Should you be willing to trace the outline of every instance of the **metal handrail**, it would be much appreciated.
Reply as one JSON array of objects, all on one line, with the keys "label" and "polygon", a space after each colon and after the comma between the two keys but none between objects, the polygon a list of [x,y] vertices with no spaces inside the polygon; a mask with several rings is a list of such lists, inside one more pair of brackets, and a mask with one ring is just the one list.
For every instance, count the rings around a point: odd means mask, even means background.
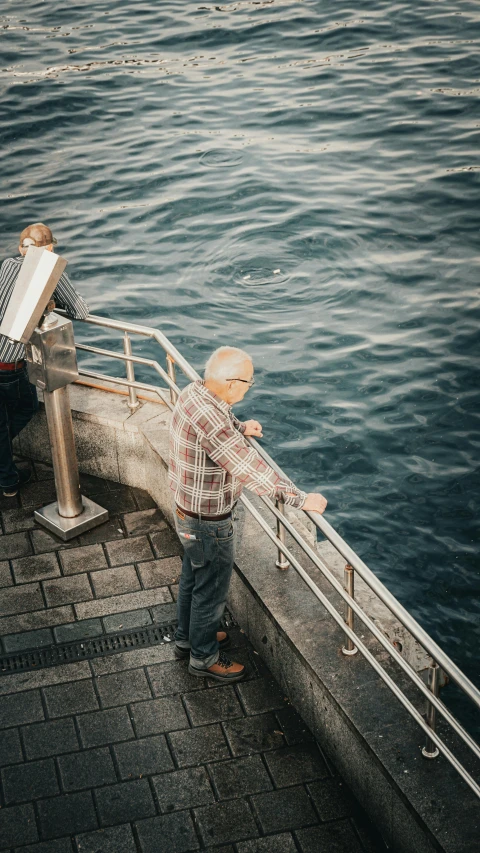
[{"label": "metal handrail", "polygon": [[[355,600],[343,587],[319,556],[295,529],[282,512],[266,497],[262,497],[263,502],[276,518],[278,531],[285,529],[344,600],[351,612],[355,613],[427,699],[430,711],[427,723],[417,710],[361,641],[358,636],[319,589],[287,547],[283,536],[274,533],[258,511],[243,494],[240,500],[276,545],[280,554],[293,566],[344,632],[351,644],[355,645],[427,735],[427,744],[434,744],[480,798],[480,787],[455,757],[430,725],[437,710],[476,755],[480,759],[480,748],[439,698],[423,681]],[[167,352],[167,371],[156,361],[125,353],[119,353],[88,345],[77,344],[77,349],[125,361],[127,365],[127,379],[121,379],[91,371],[80,369],[82,375],[135,388],[155,391],[171,409],[180,390],[176,383],[174,367],[175,362],[190,381],[200,379],[199,375],[161,331],[132,323],[90,315],[81,322],[152,338]],[[307,512],[308,517],[399,621],[443,670],[480,709],[480,692],[451,659],[443,651],[342,538],[320,514]],[[143,364],[154,369],[170,387],[170,400],[161,395],[157,387],[129,379],[128,365]],[[248,438],[259,455],[283,478],[289,478],[255,439]],[[432,757],[433,753],[424,752],[425,756]]]}]

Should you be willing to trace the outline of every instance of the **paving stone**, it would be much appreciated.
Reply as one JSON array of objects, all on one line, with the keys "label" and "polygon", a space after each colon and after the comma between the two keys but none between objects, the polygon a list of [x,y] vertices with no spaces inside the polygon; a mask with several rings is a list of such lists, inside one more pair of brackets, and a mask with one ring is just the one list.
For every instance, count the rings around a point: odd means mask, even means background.
[{"label": "paving stone", "polygon": [[38,840],[38,836],[33,808],[31,804],[23,805],[0,809],[0,843],[3,849],[9,848],[18,845],[24,845]]},{"label": "paving stone", "polygon": [[0,537],[0,560],[6,560],[26,556],[32,554],[32,548],[28,534],[25,532],[20,532],[18,533],[6,534]]},{"label": "paving stone", "polygon": [[234,690],[233,686],[219,687],[214,691],[206,689],[193,693],[188,694],[185,698],[187,711],[194,726],[202,725],[215,722],[224,721],[231,718],[244,717],[243,712]]},{"label": "paving stone", "polygon": [[153,560],[153,556],[149,541],[146,536],[139,536],[130,539],[116,542],[109,542],[105,546],[110,564],[114,566],[129,564],[140,561]]},{"label": "paving stone", "polygon": [[116,705],[122,705],[138,700],[151,698],[151,691],[145,673],[142,668],[98,677],[97,682],[97,687],[103,707],[110,707]]},{"label": "paving stone", "polygon": [[158,531],[167,528],[167,524],[164,516],[159,509],[157,507],[149,509],[127,513],[123,518],[126,532],[129,537]]},{"label": "paving stone", "polygon": [[2,588],[13,585],[13,579],[11,574],[9,562],[7,561],[2,561],[0,564],[0,588]]},{"label": "paving stone", "polygon": [[130,720],[127,709],[123,707],[108,710],[89,713],[81,715],[77,718],[82,743],[84,747],[90,747],[113,743],[117,741],[127,740],[135,736]]},{"label": "paving stone", "polygon": [[168,587],[162,587],[157,589],[145,590],[112,597],[107,599],[103,599],[80,603],[75,605],[75,609],[78,619],[84,619],[96,617],[106,616],[117,613],[135,610],[164,603],[171,602],[171,595]]},{"label": "paving stone", "polygon": [[142,607],[142,609],[120,613],[109,616],[103,618],[103,625],[106,633],[113,633],[122,630],[129,630],[135,628],[143,627],[152,624],[152,618],[148,609]]},{"label": "paving stone", "polygon": [[0,732],[0,767],[7,765],[15,764],[23,761],[23,758],[19,734],[17,729],[8,729]]},{"label": "paving stone", "polygon": [[56,555],[48,553],[12,560],[12,567],[16,583],[21,584],[59,576],[60,574],[60,567]]},{"label": "paving stone", "polygon": [[119,515],[124,513],[128,513],[136,509],[136,503],[129,487],[122,487],[119,483],[119,488],[113,491],[104,492],[100,495],[95,495],[94,498],[102,507],[108,510],[111,515]]},{"label": "paving stone", "polygon": [[225,730],[228,741],[235,757],[247,754],[278,748],[284,745],[283,737],[279,732],[277,721],[273,714],[265,714],[231,721],[225,724]]},{"label": "paving stone", "polygon": [[49,717],[60,717],[72,714],[78,714],[85,711],[97,710],[99,706],[97,698],[91,680],[84,680],[48,687],[44,689],[44,696]]},{"label": "paving stone", "polygon": [[288,705],[275,713],[279,724],[279,728],[283,733],[288,745],[294,745],[298,743],[310,742],[314,740],[313,735],[298,713],[293,707]]},{"label": "paving stone", "polygon": [[164,530],[149,534],[150,535],[155,557],[158,558],[171,557],[183,554],[183,549],[176,533],[169,527]]},{"label": "paving stone", "polygon": [[90,668],[87,661],[75,662],[77,663],[63,664],[43,669],[21,672],[5,676],[0,679],[0,694],[3,695],[16,691],[21,692],[40,687],[45,687],[70,681],[80,680],[91,676]]},{"label": "paving stone", "polygon": [[80,749],[72,718],[68,718],[56,721],[37,723],[23,727],[22,732],[26,754],[28,759],[47,757]]},{"label": "paving stone", "polygon": [[37,805],[42,837],[47,839],[65,835],[70,835],[98,828],[98,825],[90,790],[78,793],[68,794],[38,801]]},{"label": "paving stone", "polygon": [[28,611],[36,610],[44,607],[43,597],[38,582],[17,587],[10,587],[3,589],[0,598],[0,615],[17,614]]},{"label": "paving stone", "polygon": [[8,497],[3,495],[3,492],[0,492],[0,511],[12,509],[20,506],[20,500],[18,495],[13,497]]},{"label": "paving stone", "polygon": [[140,510],[154,508],[157,506],[154,500],[151,496],[147,491],[132,487],[132,492],[134,495],[137,505]]},{"label": "paving stone", "polygon": [[130,825],[126,824],[127,825],[111,827],[78,836],[76,838],[77,845],[79,853],[136,853],[137,849]]},{"label": "paving stone", "polygon": [[296,834],[301,846],[302,853],[362,853],[362,848],[356,836],[352,827],[348,821],[339,821],[324,825],[300,830]]},{"label": "paving stone", "polygon": [[238,853],[297,853],[297,849],[291,833],[283,833],[279,835],[271,835],[265,838],[258,839],[242,842],[237,845],[237,849]]},{"label": "paving stone", "polygon": [[114,749],[121,778],[126,779],[140,776],[164,773],[175,768],[164,735],[158,735],[116,745]]},{"label": "paving stone", "polygon": [[179,693],[185,693],[194,690],[199,690],[204,688],[204,681],[188,674],[188,662],[182,661],[175,661],[155,666],[148,667],[148,672],[153,690],[155,696],[168,695]]},{"label": "paving stone", "polygon": [[7,534],[28,530],[34,528],[35,522],[32,509],[16,508],[15,509],[3,510],[2,517],[4,529]]},{"label": "paving stone", "polygon": [[96,676],[122,671],[128,669],[132,669],[172,659],[174,655],[174,650],[172,645],[161,645],[157,646],[143,648],[141,647],[130,651],[93,659],[91,665]]},{"label": "paving stone", "polygon": [[290,829],[294,829],[318,823],[318,820],[305,789],[299,786],[282,790],[253,795],[252,800],[256,812],[265,833],[279,832]]},{"label": "paving stone", "polygon": [[54,635],[57,643],[67,643],[99,636],[103,634],[102,621],[99,619],[89,619],[58,626],[54,628]]},{"label": "paving stone", "polygon": [[209,726],[201,727],[191,730],[172,732],[169,737],[179,767],[198,765],[207,762],[229,758],[230,754],[220,725],[215,724]]},{"label": "paving stone", "polygon": [[111,755],[108,746],[62,756],[58,758],[58,762],[62,786],[65,791],[72,791],[114,783],[117,779]]},{"label": "paving stone", "polygon": [[59,792],[54,762],[51,758],[43,761],[30,762],[5,768],[1,773],[5,801],[7,805],[41,798],[47,796],[54,795]]},{"label": "paving stone", "polygon": [[152,607],[151,610],[154,622],[160,625],[168,625],[177,620],[177,606],[175,602],[170,602],[172,603],[163,604]]},{"label": "paving stone", "polygon": [[[42,627],[54,626],[69,622],[73,622],[75,615],[72,606],[67,606],[56,608],[39,610],[35,610],[29,613],[24,613],[13,616],[0,618],[0,635],[4,634],[8,634],[24,630],[36,629]],[[25,586],[17,589],[25,590]],[[41,605],[43,608],[43,596]]]},{"label": "paving stone", "polygon": [[39,482],[32,482],[24,486],[21,490],[20,495],[21,503],[24,508],[36,508],[52,502],[56,499],[56,493],[54,480],[48,480]]},{"label": "paving stone", "polygon": [[239,693],[247,715],[260,714],[269,711],[283,708],[289,702],[275,681],[262,678],[238,685]]},{"label": "paving stone", "polygon": [[123,531],[119,517],[111,517],[109,520],[98,526],[80,535],[79,539],[81,545],[88,545],[98,543],[103,543],[114,540],[123,539]]},{"label": "paving stone", "polygon": [[91,577],[96,597],[98,598],[131,592],[141,588],[139,579],[133,565],[97,571],[92,573]]},{"label": "paving stone", "polygon": [[47,842],[43,842],[25,847],[20,848],[16,848],[15,853],[72,853],[72,847],[70,838],[63,838],[54,840],[52,839]]},{"label": "paving stone", "polygon": [[247,802],[243,800],[235,800],[225,803],[217,803],[213,805],[195,809],[195,815],[204,844],[209,845],[239,841],[258,836],[257,826]]},{"label": "paving stone", "polygon": [[0,728],[7,728],[16,725],[24,724],[39,721],[44,719],[44,713],[40,693],[37,689],[20,693],[5,695],[0,697]]},{"label": "paving stone", "polygon": [[64,551],[59,554],[64,576],[94,571],[105,568],[108,566],[102,544],[96,543],[96,544],[81,546]]},{"label": "paving stone", "polygon": [[322,821],[336,820],[348,816],[352,813],[352,796],[346,787],[338,777],[334,778],[327,778],[313,782],[308,785],[308,789],[312,797],[313,801]]},{"label": "paving stone", "polygon": [[178,598],[179,585],[177,584],[178,585],[173,585],[169,587],[172,597],[175,602],[179,599]]},{"label": "paving stone", "polygon": [[89,583],[87,574],[80,574],[69,577],[65,577],[50,581],[44,581],[43,587],[48,606],[58,606],[66,604],[86,601],[93,598],[93,594]]},{"label": "paving stone", "polygon": [[153,778],[154,787],[161,812],[168,813],[176,810],[189,809],[197,806],[206,805],[214,802],[214,794],[205,768],[189,768]]},{"label": "paving stone", "polygon": [[180,577],[182,564],[178,556],[169,558],[160,559],[138,564],[138,569],[144,588],[150,588],[178,583]]},{"label": "paving stone", "polygon": [[317,746],[313,744],[304,744],[285,748],[266,754],[265,758],[269,770],[274,780],[276,787],[280,787],[312,781],[316,779],[327,777],[329,772]]},{"label": "paving stone", "polygon": [[95,793],[100,822],[102,826],[128,822],[155,815],[155,808],[148,780],[144,779],[137,779],[110,786],[96,789]]},{"label": "paving stone", "polygon": [[143,853],[186,853],[190,851],[197,850],[199,846],[190,813],[186,811],[157,817],[135,823]]},{"label": "paving stone", "polygon": [[53,645],[53,636],[52,631],[48,628],[44,628],[36,631],[26,632],[17,634],[7,635],[3,637],[3,641],[5,652],[9,654],[26,649],[37,649],[43,647]]},{"label": "paving stone", "polygon": [[30,533],[32,539],[34,551],[37,554],[47,553],[55,551],[62,551],[62,550],[74,547],[79,544],[79,540],[76,537],[68,541],[70,542],[65,542],[46,530],[36,527]]},{"label": "paving stone", "polygon": [[209,768],[220,799],[232,799],[266,791],[270,791],[274,788],[260,756],[256,754],[242,758],[218,763],[210,764]]},{"label": "paving stone", "polygon": [[107,493],[109,490],[109,481],[103,478],[90,474],[84,473],[80,473],[79,477],[80,481],[81,492],[89,497],[92,495],[97,495],[101,493]]},{"label": "paving stone", "polygon": [[179,696],[173,696],[132,704],[131,709],[134,724],[138,737],[143,737],[148,735],[189,728],[188,720]]}]

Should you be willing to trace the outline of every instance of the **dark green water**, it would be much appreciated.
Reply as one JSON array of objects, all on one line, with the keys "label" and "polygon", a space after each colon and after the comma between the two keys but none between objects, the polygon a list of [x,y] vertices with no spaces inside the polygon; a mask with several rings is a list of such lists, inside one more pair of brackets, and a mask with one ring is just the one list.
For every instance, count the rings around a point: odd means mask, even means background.
[{"label": "dark green water", "polygon": [[[2,256],[13,254],[19,231],[30,221],[42,219],[54,226],[73,278],[95,312],[159,326],[199,369],[214,346],[227,343],[242,345],[254,356],[258,381],[241,412],[263,421],[266,447],[301,486],[322,491],[329,500],[328,519],[477,684],[480,629],[478,541],[479,355],[479,179],[480,7],[475,2],[310,2],[241,0],[217,6],[189,0],[146,2],[30,3],[21,6],[5,0],[0,29],[2,104]],[[110,339],[99,330],[88,336],[102,344]],[[137,352],[155,354],[145,343]]]}]

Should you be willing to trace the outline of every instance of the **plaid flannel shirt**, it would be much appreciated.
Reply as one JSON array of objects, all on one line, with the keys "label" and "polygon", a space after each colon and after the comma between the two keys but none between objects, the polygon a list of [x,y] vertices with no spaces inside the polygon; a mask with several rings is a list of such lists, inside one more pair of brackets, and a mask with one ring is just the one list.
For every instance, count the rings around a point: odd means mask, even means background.
[{"label": "plaid flannel shirt", "polygon": [[187,386],[180,395],[173,412],[170,431],[170,450],[169,481],[179,507],[203,515],[213,516],[227,513],[237,501],[244,487],[258,494],[283,499],[285,504],[301,508],[307,496],[290,481],[282,478],[269,466],[265,463],[243,436],[246,427],[234,416],[229,405],[207,389],[200,379]]}]

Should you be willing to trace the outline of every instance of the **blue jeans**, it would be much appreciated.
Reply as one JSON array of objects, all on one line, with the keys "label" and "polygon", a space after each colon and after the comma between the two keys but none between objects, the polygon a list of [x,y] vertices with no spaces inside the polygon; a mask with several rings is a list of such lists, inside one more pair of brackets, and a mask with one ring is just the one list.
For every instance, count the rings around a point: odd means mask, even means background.
[{"label": "blue jeans", "polygon": [[17,370],[7,371],[0,371],[0,487],[6,488],[18,486],[19,478],[18,470],[13,460],[12,440],[26,425],[38,409],[38,402],[36,388],[29,382],[26,366]]},{"label": "blue jeans", "polygon": [[218,661],[219,647],[216,636],[224,610],[234,561],[234,521],[232,516],[220,521],[207,521],[194,519],[188,516],[180,517],[177,510],[175,514],[176,529],[184,548],[184,553],[177,605],[178,627],[175,637],[178,646],[186,649],[190,648],[190,665],[198,669],[206,669]]}]

